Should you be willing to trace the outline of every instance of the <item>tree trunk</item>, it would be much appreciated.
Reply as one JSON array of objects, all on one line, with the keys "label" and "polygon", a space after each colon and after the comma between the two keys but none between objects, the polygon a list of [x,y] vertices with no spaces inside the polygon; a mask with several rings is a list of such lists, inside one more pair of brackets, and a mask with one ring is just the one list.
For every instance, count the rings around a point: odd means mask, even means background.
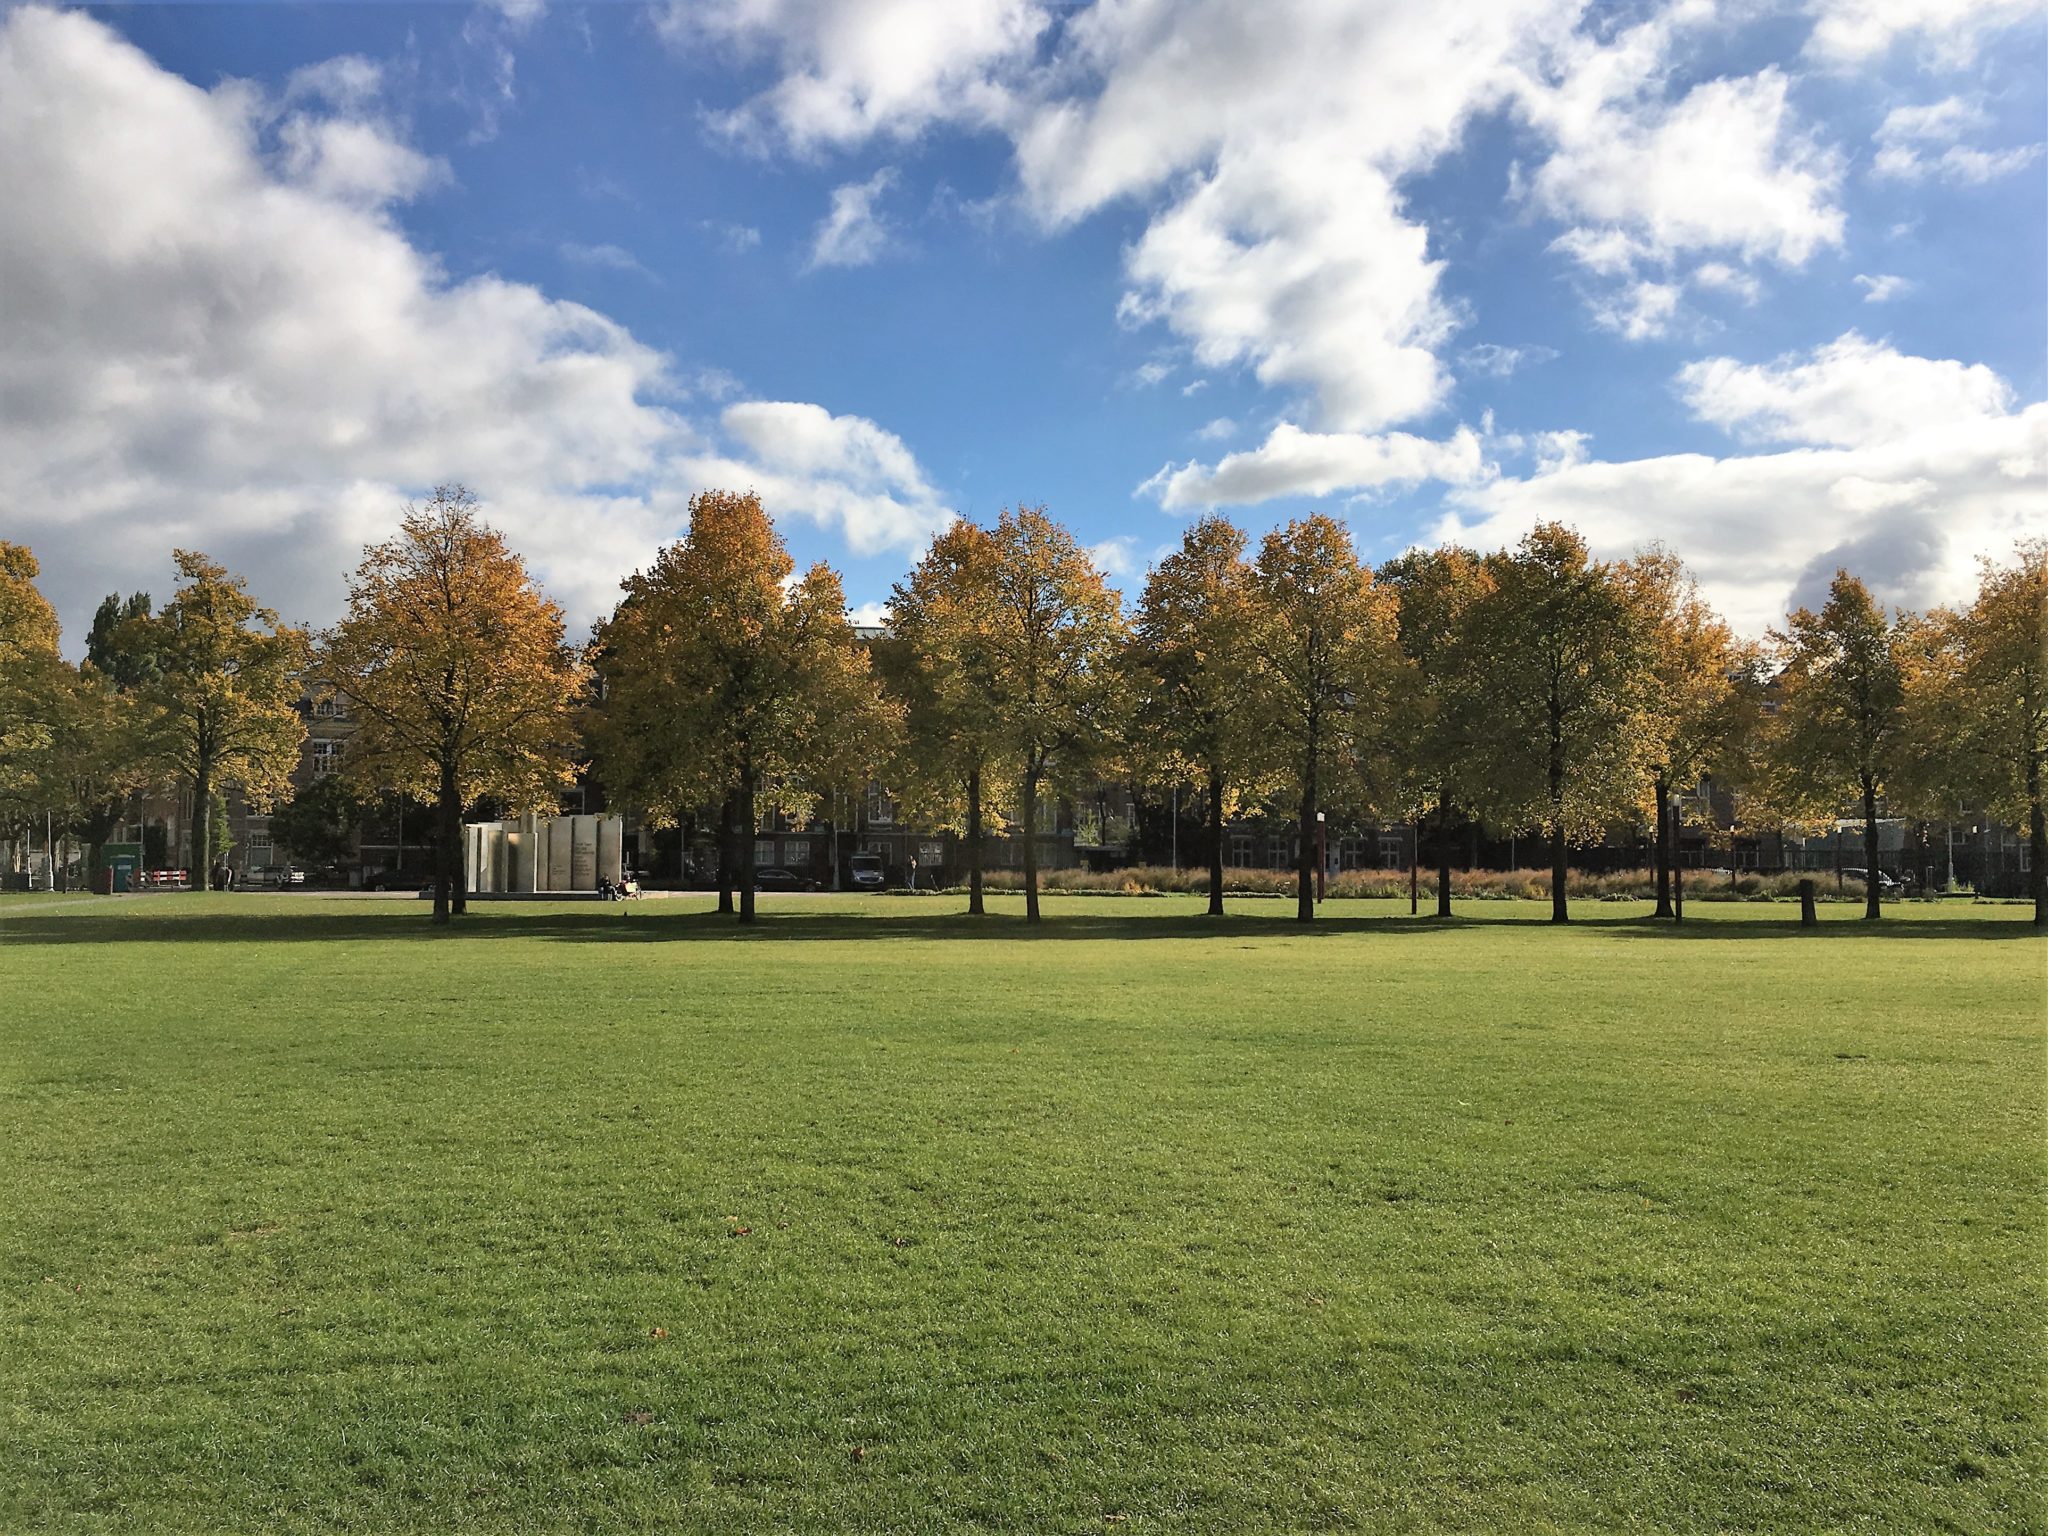
[{"label": "tree trunk", "polygon": [[1443,788],[1439,786],[1437,821],[1437,879],[1436,916],[1447,919],[1452,916],[1451,895],[1451,808]]},{"label": "tree trunk", "polygon": [[1864,839],[1866,859],[1866,920],[1877,920],[1881,917],[1878,856],[1879,838],[1874,777],[1866,774],[1863,779]]},{"label": "tree trunk", "polygon": [[1212,765],[1209,772],[1208,789],[1209,800],[1208,811],[1210,842],[1208,915],[1220,917],[1225,915],[1223,899],[1224,872],[1223,827],[1223,804],[1224,784],[1221,770]]},{"label": "tree trunk", "polygon": [[[1683,867],[1677,855],[1679,846],[1679,830],[1682,823],[1682,806],[1674,800],[1669,806],[1667,815],[1672,852],[1671,864],[1672,880],[1672,920],[1676,923],[1683,922],[1684,890]],[[1731,865],[1734,859],[1731,844]]]},{"label": "tree trunk", "polygon": [[1673,916],[1671,893],[1670,803],[1669,786],[1665,772],[1660,768],[1655,779],[1656,819],[1655,852],[1656,898],[1655,918],[1669,918]]},{"label": "tree trunk", "polygon": [[742,924],[753,924],[756,916],[756,775],[750,763],[742,768],[738,804],[738,833],[740,840],[739,877],[739,906],[738,921]]},{"label": "tree trunk", "polygon": [[983,868],[984,856],[984,843],[982,809],[982,774],[978,766],[969,771],[967,785],[967,848],[969,864],[969,915],[985,915]]},{"label": "tree trunk", "polygon": [[454,810],[454,822],[456,841],[456,849],[453,860],[454,878],[450,901],[451,914],[455,916],[467,915],[467,899],[466,840],[464,836],[462,818],[463,804],[458,791],[456,795]]},{"label": "tree trunk", "polygon": [[1551,836],[1552,874],[1552,922],[1561,924],[1569,921],[1567,898],[1568,869],[1565,821],[1563,809],[1565,772],[1562,727],[1557,705],[1553,702],[1550,709],[1548,776],[1549,801],[1552,820]]},{"label": "tree trunk", "polygon": [[2026,776],[2029,802],[2030,881],[2034,904],[2034,925],[2048,927],[2048,809],[2044,809],[2043,782],[2043,766],[2039,757],[2030,757]]},{"label": "tree trunk", "polygon": [[1299,825],[1297,920],[1304,923],[1312,922],[1315,914],[1314,883],[1315,839],[1317,788],[1315,772],[1311,765],[1305,776],[1300,802]]},{"label": "tree trunk", "polygon": [[735,910],[734,894],[734,795],[729,790],[721,802],[717,842],[718,852],[717,874],[718,892],[717,913],[730,916]]},{"label": "tree trunk", "polygon": [[459,865],[460,807],[453,762],[449,760],[441,765],[436,801],[437,837],[433,921],[440,925],[449,924],[453,912],[453,897]]},{"label": "tree trunk", "polygon": [[188,840],[190,848],[188,861],[193,891],[208,891],[211,887],[212,793],[213,763],[203,756],[197,765],[194,781],[195,805]]},{"label": "tree trunk", "polygon": [[1036,806],[1039,777],[1039,768],[1027,766],[1023,779],[1020,813],[1020,826],[1023,842],[1023,873],[1027,922],[1036,924],[1040,919],[1038,884],[1038,858],[1036,844]]}]

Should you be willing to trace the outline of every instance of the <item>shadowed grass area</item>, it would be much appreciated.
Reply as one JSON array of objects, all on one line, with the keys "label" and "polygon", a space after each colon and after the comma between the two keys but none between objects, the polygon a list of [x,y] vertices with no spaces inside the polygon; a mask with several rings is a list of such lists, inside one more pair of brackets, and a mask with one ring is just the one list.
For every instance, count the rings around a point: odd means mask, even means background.
[{"label": "shadowed grass area", "polygon": [[2044,997],[2048,951],[2017,908],[1891,908],[1878,926],[1836,909],[1803,934],[1784,907],[1701,906],[1678,931],[1604,903],[1561,932],[1535,904],[1475,903],[1453,924],[1409,919],[1404,903],[1334,903],[1309,931],[1268,900],[1212,924],[1194,898],[1056,898],[1031,932],[1008,897],[978,926],[949,898],[766,898],[760,928],[738,932],[694,898],[619,906],[493,905],[436,934],[422,904],[292,896],[162,897],[0,906],[0,1382],[0,1530],[469,1531],[750,1530],[2041,1530]]}]

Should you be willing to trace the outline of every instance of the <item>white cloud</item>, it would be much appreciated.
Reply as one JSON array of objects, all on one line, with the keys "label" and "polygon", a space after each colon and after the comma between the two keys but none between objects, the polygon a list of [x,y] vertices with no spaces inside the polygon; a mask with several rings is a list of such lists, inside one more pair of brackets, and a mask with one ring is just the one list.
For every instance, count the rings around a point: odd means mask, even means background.
[{"label": "white cloud", "polygon": [[312,98],[344,112],[362,113],[380,98],[383,90],[383,66],[362,55],[342,55],[297,69],[289,76],[284,96],[287,103]]},{"label": "white cloud", "polygon": [[1540,345],[1513,347],[1485,341],[1467,348],[1459,354],[1458,363],[1469,372],[1495,378],[1509,378],[1520,366],[1540,364],[1554,360],[1560,355],[1555,349]]},{"label": "white cloud", "polygon": [[1907,141],[1955,143],[1966,133],[1989,125],[1988,115],[1980,104],[1953,95],[1935,102],[1900,106],[1889,111],[1874,136],[1881,143]]},{"label": "white cloud", "polygon": [[1816,22],[1806,44],[1806,53],[1823,63],[1839,67],[1853,67],[1881,57],[1901,38],[1913,43],[1917,56],[1954,69],[1970,62],[1988,38],[2010,27],[2039,20],[2038,0],[1812,0],[1810,8]]},{"label": "white cloud", "polygon": [[1915,607],[1964,599],[1976,586],[1975,556],[2009,550],[2018,538],[2048,534],[2048,404],[2018,413],[1961,420],[1851,448],[1804,448],[1752,456],[1673,455],[1626,462],[1580,461],[1524,478],[1502,478],[1450,493],[1445,520],[1429,535],[1493,547],[1510,544],[1539,521],[1561,520],[1579,529],[1602,556],[1619,557],[1658,539],[1683,551],[1709,599],[1743,632],[1758,636],[1793,604],[1816,602],[1838,565],[1855,569],[1883,600]]},{"label": "white cloud", "polygon": [[1199,367],[1248,366],[1264,385],[1300,391],[1321,423],[1360,431],[1429,412],[1445,398],[1449,380],[1436,354],[1459,320],[1439,290],[1441,263],[1431,255],[1427,230],[1408,212],[1397,184],[1455,146],[1471,116],[1497,104],[1510,81],[1505,63],[1559,14],[1549,0],[1518,0],[1453,10],[1292,0],[1276,7],[1247,8],[1230,0],[1102,5],[1075,15],[1061,31],[1061,58],[1011,126],[1024,201],[1046,227],[1060,228],[1118,200],[1163,198],[1127,255],[1126,321],[1164,324],[1189,345]]},{"label": "white cloud", "polygon": [[1881,178],[1910,182],[1934,179],[1960,185],[1979,185],[2018,172],[2041,156],[2043,147],[2039,144],[2016,146],[2000,150],[1986,150],[1972,146],[1950,145],[1937,154],[1927,154],[1908,144],[1889,144],[1880,149],[1872,164],[1873,174]]},{"label": "white cloud", "polygon": [[897,436],[864,417],[832,414],[811,403],[752,401],[727,406],[720,419],[724,433],[744,451],[744,459],[725,457],[687,461],[690,477],[711,485],[743,481],[760,491],[771,512],[793,514],[840,532],[856,555],[916,547],[953,519],[907,446]]},{"label": "white cloud", "polygon": [[565,242],[559,246],[559,252],[565,260],[577,265],[631,273],[651,278],[653,274],[630,252],[619,246],[607,243],[591,244]]},{"label": "white cloud", "polygon": [[[88,15],[22,7],[0,16],[0,180],[10,212],[0,223],[0,499],[11,535],[35,546],[71,627],[108,588],[165,588],[171,545],[198,546],[248,572],[257,593],[294,617],[329,619],[362,543],[390,532],[402,501],[441,480],[463,479],[581,621],[610,606],[618,578],[679,529],[690,490],[757,479],[774,508],[814,517],[866,540],[891,527],[908,540],[931,518],[931,488],[874,427],[867,456],[802,464],[785,439],[737,425],[730,451],[715,446],[724,422],[692,423],[667,359],[600,313],[491,276],[454,282],[374,204],[374,179],[295,170],[272,108],[244,85],[205,91],[162,69]],[[302,102],[348,94],[331,83]]]},{"label": "white cloud", "polygon": [[1087,547],[1086,553],[1098,569],[1106,575],[1119,580],[1125,580],[1142,573],[1144,566],[1134,535],[1117,535]]},{"label": "white cloud", "polygon": [[1138,488],[1140,494],[1153,494],[1168,511],[1223,505],[1253,504],[1288,496],[1327,496],[1337,492],[1355,493],[1392,485],[1411,485],[1431,479],[1454,483],[1474,482],[1489,473],[1478,436],[1464,427],[1443,442],[1399,432],[1380,435],[1312,433],[1282,422],[1258,448],[1228,455],[1212,467],[1194,463],[1165,467]]},{"label": "white cloud", "polygon": [[1447,379],[1435,351],[1456,327],[1453,313],[1436,292],[1442,263],[1428,259],[1426,230],[1402,217],[1394,188],[1382,172],[1365,165],[1338,170],[1317,152],[1222,163],[1151,224],[1126,257],[1133,284],[1120,313],[1128,320],[1163,323],[1191,343],[1196,363],[1212,370],[1248,363],[1262,384],[1311,390],[1320,418],[1338,426],[1366,428],[1427,413],[1444,397]]},{"label": "white cloud", "polygon": [[1598,232],[1620,231],[1662,257],[1699,251],[1728,251],[1750,260],[1767,258],[1795,267],[1842,238],[1844,216],[1834,197],[1840,177],[1839,158],[1800,130],[1788,102],[1789,80],[1769,67],[1752,77],[1710,80],[1694,87],[1675,104],[1609,102],[1604,111],[1538,110],[1538,121],[1556,136],[1559,150],[1530,177],[1530,195],[1545,211]]},{"label": "white cloud", "polygon": [[484,5],[500,14],[517,29],[524,29],[545,15],[547,10],[547,0],[480,0]]},{"label": "white cloud", "polygon": [[1751,274],[1721,262],[1706,262],[1692,272],[1692,284],[1701,288],[1729,293],[1747,304],[1755,305],[1762,293],[1761,283]]},{"label": "white cloud", "polygon": [[1185,397],[1190,397],[1207,388],[1209,383],[1207,379],[1197,378],[1182,387],[1181,394]]},{"label": "white cloud", "polygon": [[745,224],[718,220],[705,220],[699,226],[713,238],[720,247],[732,254],[743,254],[759,247],[762,238],[759,229]]},{"label": "white cloud", "polygon": [[877,628],[885,626],[890,622],[890,609],[885,601],[868,601],[852,606],[848,611],[848,621],[856,627],[865,628]]},{"label": "white cloud", "polygon": [[450,177],[446,162],[421,154],[392,137],[386,125],[372,121],[314,117],[297,112],[277,125],[278,157],[286,177],[317,196],[375,207],[407,200]]},{"label": "white cloud", "polygon": [[889,227],[875,206],[883,194],[896,184],[897,174],[892,167],[884,167],[864,182],[846,183],[832,190],[830,210],[815,230],[807,266],[811,268],[870,265],[889,249],[892,239]]},{"label": "white cloud", "polygon": [[1221,441],[1236,435],[1238,427],[1235,421],[1227,417],[1219,417],[1211,420],[1195,431],[1195,436],[1204,441]]},{"label": "white cloud", "polygon": [[1048,8],[1017,0],[702,0],[667,12],[668,30],[770,57],[781,78],[718,125],[756,147],[783,146],[802,154],[913,135],[940,121],[999,132],[1012,142],[1020,202],[1045,230],[1059,230],[1120,201],[1137,204],[1143,228],[1125,250],[1128,285],[1117,314],[1126,325],[1165,325],[1200,369],[1248,368],[1263,385],[1296,393],[1303,414],[1325,429],[1365,432],[1430,414],[1447,399],[1450,381],[1441,356],[1466,314],[1441,291],[1443,263],[1402,188],[1458,147],[1475,117],[1514,108],[1547,151],[1523,181],[1535,206],[1570,226],[1559,248],[1616,279],[1620,294],[1594,297],[1609,326],[1642,337],[1668,330],[1692,263],[1770,260],[1796,267],[1840,240],[1839,158],[1796,121],[1781,70],[1672,90],[1678,49],[1726,20],[1708,0],[1672,0],[1646,22],[1618,31],[1571,0],[1496,0],[1454,8],[1340,1],[1106,0],[1048,23]]},{"label": "white cloud", "polygon": [[1591,316],[1596,324],[1629,340],[1646,340],[1664,336],[1670,330],[1682,291],[1677,285],[1644,280],[1635,282],[1597,297],[1592,301]]},{"label": "white cloud", "polygon": [[1905,355],[1851,331],[1802,358],[1791,354],[1764,365],[1747,365],[1723,356],[1690,363],[1677,375],[1680,395],[1699,418],[1749,440],[1852,447],[1878,444],[1926,431],[2002,417],[2010,410],[2014,396],[2008,384],[1988,367]]},{"label": "white cloud", "polygon": [[1515,101],[1532,128],[1555,147],[1548,159],[1514,177],[1513,190],[1535,209],[1568,225],[1551,248],[1572,259],[1587,277],[1585,297],[1597,325],[1637,340],[1665,335],[1679,322],[1679,300],[1687,283],[1753,300],[1756,278],[1739,268],[1768,262],[1796,269],[1844,239],[1845,217],[1838,198],[1843,158],[1801,122],[1790,101],[1792,81],[1780,68],[1704,80],[1679,92],[1672,84],[1681,58],[1731,15],[1705,0],[1674,0],[1631,26],[1574,32],[1548,52],[1521,83]]},{"label": "white cloud", "polygon": [[1886,303],[1911,291],[1915,284],[1901,276],[1890,274],[1856,274],[1853,279],[1855,284],[1864,289],[1864,302],[1873,304]]},{"label": "white cloud", "polygon": [[1143,388],[1153,387],[1164,381],[1172,372],[1172,365],[1164,361],[1153,359],[1140,365],[1132,371],[1131,380],[1137,386]]},{"label": "white cloud", "polygon": [[1909,182],[1936,180],[1976,186],[2023,169],[2042,153],[2042,144],[2024,145],[1991,150],[1959,142],[1963,136],[1988,126],[1991,120],[1981,104],[1954,95],[1932,103],[1904,106],[1890,110],[1873,137],[1879,149],[1871,165],[1874,177]]},{"label": "white cloud", "polygon": [[804,155],[855,145],[877,135],[906,140],[939,119],[987,123],[1005,116],[1010,93],[993,75],[1004,66],[1026,62],[1049,19],[1047,7],[1032,0],[665,0],[654,13],[659,32],[680,50],[706,41],[746,57],[772,54],[782,78],[739,108],[714,117],[718,131],[759,149],[778,142]]}]

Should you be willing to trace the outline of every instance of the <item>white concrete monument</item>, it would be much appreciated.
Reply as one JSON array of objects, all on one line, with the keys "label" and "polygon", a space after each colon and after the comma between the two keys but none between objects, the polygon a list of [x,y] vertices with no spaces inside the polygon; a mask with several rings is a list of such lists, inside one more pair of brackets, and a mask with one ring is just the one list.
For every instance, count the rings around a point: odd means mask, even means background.
[{"label": "white concrete monument", "polygon": [[623,823],[620,817],[589,815],[541,817],[529,814],[516,820],[473,823],[464,827],[466,890],[479,895],[595,892],[603,879],[616,883],[622,878]]}]

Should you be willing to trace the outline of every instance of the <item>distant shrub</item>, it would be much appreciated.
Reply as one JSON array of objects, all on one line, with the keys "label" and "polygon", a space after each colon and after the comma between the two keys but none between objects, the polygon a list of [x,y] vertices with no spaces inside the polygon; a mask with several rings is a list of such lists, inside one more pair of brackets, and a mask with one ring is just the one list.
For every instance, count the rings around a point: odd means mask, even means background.
[{"label": "distant shrub", "polygon": [[[1863,901],[1862,882],[1847,879],[1838,894],[1832,871],[1738,872],[1686,869],[1682,878],[1686,902],[1796,900],[1800,878],[1814,878],[1820,901]],[[1040,889],[1048,893],[1120,895],[1207,895],[1207,870],[1158,866],[1133,866],[1109,871],[1070,868],[1041,871]],[[1523,867],[1515,870],[1453,870],[1450,878],[1453,901],[1548,900],[1552,886],[1549,870]],[[1648,868],[1598,873],[1572,870],[1566,890],[1572,900],[1647,901],[1655,899],[1655,872]],[[1411,876],[1405,869],[1346,870],[1327,879],[1327,895],[1337,899],[1406,899]],[[1298,878],[1294,870],[1232,868],[1225,871],[1224,891],[1231,896],[1293,896]],[[1022,889],[1021,871],[1005,868],[986,871],[983,884],[990,892],[1016,892]],[[1433,903],[1437,894],[1434,871],[1418,871],[1416,883],[1420,899]]]}]

